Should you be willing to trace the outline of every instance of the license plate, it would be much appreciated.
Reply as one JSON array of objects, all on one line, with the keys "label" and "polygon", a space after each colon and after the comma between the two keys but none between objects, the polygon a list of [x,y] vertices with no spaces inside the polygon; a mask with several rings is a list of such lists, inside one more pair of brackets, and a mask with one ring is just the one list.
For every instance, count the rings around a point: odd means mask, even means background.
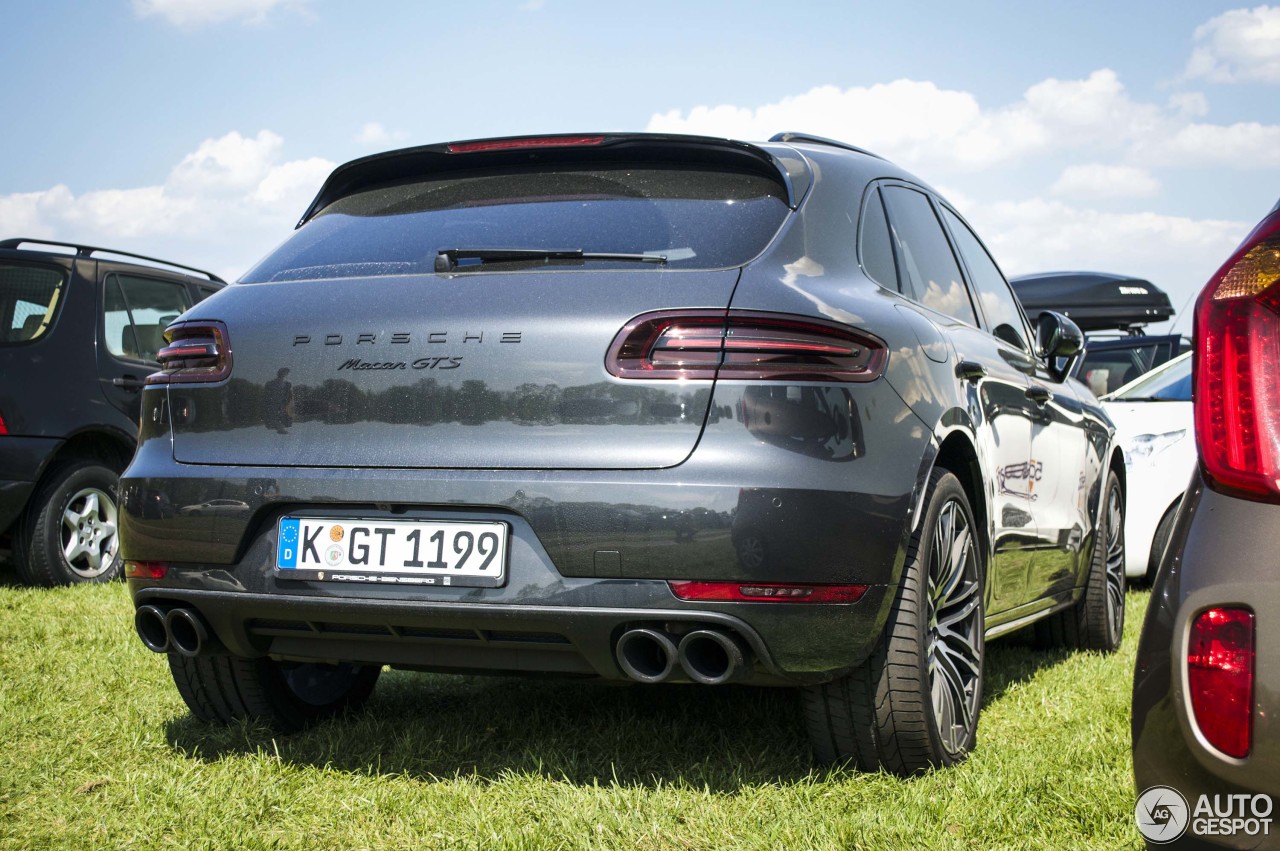
[{"label": "license plate", "polygon": [[281,518],[278,525],[277,575],[303,579],[362,582],[489,587],[501,586],[505,578],[508,527],[505,523],[428,520],[397,521],[292,516]]}]

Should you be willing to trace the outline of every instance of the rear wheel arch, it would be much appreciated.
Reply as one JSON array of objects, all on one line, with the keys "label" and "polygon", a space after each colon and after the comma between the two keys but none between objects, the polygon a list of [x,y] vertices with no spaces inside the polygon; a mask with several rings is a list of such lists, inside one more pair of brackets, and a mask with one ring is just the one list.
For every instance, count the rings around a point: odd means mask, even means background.
[{"label": "rear wheel arch", "polygon": [[965,492],[975,521],[983,555],[982,564],[985,571],[991,544],[989,537],[989,514],[985,491],[983,474],[974,444],[963,430],[954,430],[943,439],[932,465],[933,469],[942,468],[956,476]]},{"label": "rear wheel arch", "polygon": [[94,429],[79,432],[69,437],[50,458],[46,466],[64,458],[76,458],[97,461],[119,473],[123,472],[132,457],[136,447],[135,441],[129,437],[113,430],[101,429]]}]

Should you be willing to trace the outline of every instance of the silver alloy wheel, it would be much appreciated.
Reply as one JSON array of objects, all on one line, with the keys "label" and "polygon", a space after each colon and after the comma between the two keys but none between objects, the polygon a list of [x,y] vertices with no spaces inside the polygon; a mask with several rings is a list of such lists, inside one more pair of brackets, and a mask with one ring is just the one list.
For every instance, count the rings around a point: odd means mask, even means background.
[{"label": "silver alloy wheel", "polygon": [[940,509],[935,524],[929,565],[927,647],[928,673],[935,721],[942,745],[951,754],[962,752],[975,724],[982,659],[982,627],[976,550],[969,521],[960,503],[952,498]]},{"label": "silver alloy wheel", "polygon": [[1123,614],[1125,587],[1125,557],[1123,527],[1123,512],[1121,506],[1119,489],[1112,487],[1108,493],[1106,529],[1106,580],[1107,584],[1106,607],[1107,625],[1114,639],[1118,643]]},{"label": "silver alloy wheel", "polygon": [[82,488],[69,501],[62,514],[62,554],[67,564],[74,573],[85,579],[96,578],[109,570],[114,562],[118,549],[117,522],[117,507],[111,496],[100,488]]}]

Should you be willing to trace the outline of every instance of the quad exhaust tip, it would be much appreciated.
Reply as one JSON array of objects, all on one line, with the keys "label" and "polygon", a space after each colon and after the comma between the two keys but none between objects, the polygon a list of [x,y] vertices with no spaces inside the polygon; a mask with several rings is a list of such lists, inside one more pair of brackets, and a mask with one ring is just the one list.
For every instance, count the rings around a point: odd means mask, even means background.
[{"label": "quad exhaust tip", "polygon": [[677,658],[677,648],[671,637],[658,630],[647,628],[636,628],[623,634],[616,645],[616,657],[624,672],[635,681],[646,683],[658,683],[668,678],[674,669]]},{"label": "quad exhaust tip", "polygon": [[218,644],[216,639],[200,614],[193,609],[185,607],[170,608],[158,605],[148,604],[138,608],[135,613],[135,630],[145,646],[150,650],[157,653],[176,652],[192,658],[212,652]]}]

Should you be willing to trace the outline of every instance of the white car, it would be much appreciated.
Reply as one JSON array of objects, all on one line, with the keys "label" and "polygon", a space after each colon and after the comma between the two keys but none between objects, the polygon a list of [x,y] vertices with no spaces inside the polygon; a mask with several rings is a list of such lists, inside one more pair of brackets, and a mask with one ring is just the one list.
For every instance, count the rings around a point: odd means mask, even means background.
[{"label": "white car", "polygon": [[1123,449],[1127,471],[1126,576],[1152,578],[1170,534],[1174,516],[1197,462],[1191,388],[1191,354],[1187,353],[1172,360],[1130,382],[1103,399],[1104,408],[1117,427],[1116,442]]}]

